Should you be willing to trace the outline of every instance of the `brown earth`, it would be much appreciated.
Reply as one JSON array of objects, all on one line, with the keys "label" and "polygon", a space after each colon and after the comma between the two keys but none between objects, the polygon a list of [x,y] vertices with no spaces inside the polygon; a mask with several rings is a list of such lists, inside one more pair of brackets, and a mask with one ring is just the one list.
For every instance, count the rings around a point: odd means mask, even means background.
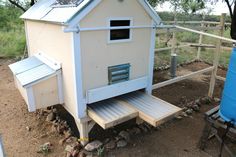
[{"label": "brown earth", "polygon": [[[36,153],[40,145],[46,142],[51,142],[53,145],[53,151],[46,156],[52,157],[65,157],[64,147],[59,145],[58,141],[63,137],[59,135],[51,132],[51,124],[45,121],[45,117],[41,117],[34,113],[29,113],[25,104],[20,94],[14,86],[12,75],[7,65],[13,61],[9,60],[2,60],[0,62],[0,136],[2,136],[5,152],[8,157],[40,157],[44,155]],[[204,126],[203,113],[217,105],[215,102],[214,104],[202,105],[201,111],[181,120],[173,120],[163,125],[157,129],[153,128],[147,132],[136,136],[131,136],[131,141],[126,148],[117,149],[107,152],[105,156],[124,157],[185,157],[201,157],[218,156],[219,144],[214,138],[209,142],[205,151],[201,151],[197,148],[197,144],[201,135]],[[153,94],[175,105],[182,107],[188,102],[207,95],[209,83],[209,74],[204,75],[200,75],[196,78],[184,81],[153,91]],[[132,128],[135,124],[134,121],[130,121],[116,127],[105,131],[96,125],[92,130],[91,135],[92,138],[103,140],[108,137],[111,138],[117,134],[120,130]],[[178,69],[178,75],[182,75],[192,71],[207,67],[208,65],[204,63],[194,63]],[[168,71],[160,71],[155,73],[154,82],[159,82],[168,79]],[[215,97],[220,97],[223,86],[223,82],[217,82],[215,93]],[[219,70],[219,75],[224,76],[226,72],[223,70]],[[31,131],[27,131],[26,127],[30,127]],[[227,156],[225,152],[223,156]]]}]

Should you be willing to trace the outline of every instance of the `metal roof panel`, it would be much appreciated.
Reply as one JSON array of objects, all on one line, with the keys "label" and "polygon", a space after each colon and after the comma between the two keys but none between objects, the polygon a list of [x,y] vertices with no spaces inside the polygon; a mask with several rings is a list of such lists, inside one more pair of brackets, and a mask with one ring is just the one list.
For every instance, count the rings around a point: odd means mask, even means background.
[{"label": "metal roof panel", "polygon": [[56,0],[40,0],[33,6],[22,15],[21,18],[26,19],[37,20],[46,21],[64,24],[68,22],[74,15],[82,10],[88,3],[92,1],[93,0],[84,0],[76,6],[68,6],[62,5],[61,7],[57,5],[56,7],[52,6],[55,4]]},{"label": "metal roof panel", "polygon": [[8,66],[10,67],[10,68],[13,73],[14,74],[16,75],[26,71],[30,69],[34,68],[43,64],[44,64],[44,63],[35,57],[34,56],[29,58],[28,58],[18,62],[12,64]]},{"label": "metal roof panel", "polygon": [[41,65],[37,67],[31,69],[20,74],[16,75],[16,77],[23,87],[24,86],[25,86],[33,83],[45,78],[46,77],[47,77],[56,73],[57,72],[53,70],[53,69],[48,66],[44,64],[42,65]]}]

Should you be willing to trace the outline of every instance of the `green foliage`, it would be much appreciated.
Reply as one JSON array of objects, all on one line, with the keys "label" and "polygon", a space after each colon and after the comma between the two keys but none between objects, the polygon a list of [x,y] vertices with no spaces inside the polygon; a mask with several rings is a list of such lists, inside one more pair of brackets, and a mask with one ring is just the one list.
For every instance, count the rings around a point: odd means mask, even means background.
[{"label": "green foliage", "polygon": [[9,32],[4,31],[0,31],[0,56],[3,57],[12,57],[19,56],[23,54],[25,48],[26,42],[24,34],[24,31],[7,31]]},{"label": "green foliage", "polygon": [[22,13],[22,11],[9,4],[4,3],[0,3],[0,50],[0,57],[13,57],[22,55],[24,51],[26,43],[24,32],[24,27],[23,22],[19,17]]}]

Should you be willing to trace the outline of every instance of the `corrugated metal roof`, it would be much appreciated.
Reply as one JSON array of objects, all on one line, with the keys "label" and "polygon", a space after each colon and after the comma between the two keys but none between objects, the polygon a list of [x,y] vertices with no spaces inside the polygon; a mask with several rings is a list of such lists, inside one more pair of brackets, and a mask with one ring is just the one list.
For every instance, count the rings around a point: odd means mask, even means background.
[{"label": "corrugated metal roof", "polygon": [[40,0],[33,6],[22,15],[21,18],[26,19],[37,20],[46,21],[64,24],[68,23],[71,18],[78,12],[79,12],[93,0],[84,0],[76,6],[69,6],[55,7],[53,6],[56,1],[57,0]]},{"label": "corrugated metal roof", "polygon": [[33,56],[21,61],[14,63],[10,65],[9,66],[11,70],[17,79],[23,87],[41,80],[49,76],[54,75],[57,71],[53,69],[44,63],[36,57]]}]

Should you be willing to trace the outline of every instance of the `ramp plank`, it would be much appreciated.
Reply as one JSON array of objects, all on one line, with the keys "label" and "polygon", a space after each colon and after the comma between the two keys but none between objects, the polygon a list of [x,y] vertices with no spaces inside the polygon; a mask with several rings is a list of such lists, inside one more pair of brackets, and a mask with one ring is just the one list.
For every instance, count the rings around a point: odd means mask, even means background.
[{"label": "ramp plank", "polygon": [[176,115],[180,113],[181,109],[171,104],[153,96],[151,96],[141,92],[134,92],[122,96],[117,98],[125,102],[131,107],[139,112],[139,117],[142,119],[155,127],[159,125],[172,118]]},{"label": "ramp plank", "polygon": [[125,102],[114,99],[110,99],[91,104],[88,107],[88,116],[92,119],[103,128],[106,129],[112,127],[121,123],[129,120],[138,116],[138,112],[134,109],[128,106]]}]

